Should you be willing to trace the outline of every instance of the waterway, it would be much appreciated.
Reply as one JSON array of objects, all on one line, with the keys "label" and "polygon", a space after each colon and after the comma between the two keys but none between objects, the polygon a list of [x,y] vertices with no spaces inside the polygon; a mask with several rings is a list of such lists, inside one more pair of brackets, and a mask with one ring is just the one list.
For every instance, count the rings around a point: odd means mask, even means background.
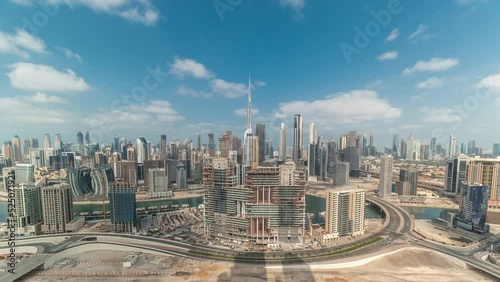
[{"label": "waterway", "polygon": [[[137,202],[137,208],[146,208],[154,206],[158,207],[168,205],[179,205],[187,204],[192,207],[196,207],[203,203],[203,196],[198,197],[170,200],[162,200],[146,202]],[[324,218],[319,214],[325,211],[326,205],[325,199],[321,197],[310,195],[306,195],[306,213],[310,213],[314,214],[314,223],[324,223]],[[405,209],[417,219],[431,219],[439,216],[442,211],[456,212],[456,210],[452,210],[439,208],[421,207],[402,207]],[[74,205],[74,213],[87,212],[102,211],[104,206],[100,203],[96,203],[94,204],[82,204]],[[380,212],[378,207],[371,205],[367,205],[365,208],[365,218],[377,218],[381,217]],[[0,222],[6,222],[7,212],[7,202],[3,201],[0,201]],[[106,204],[106,210],[109,210],[109,204]]]}]

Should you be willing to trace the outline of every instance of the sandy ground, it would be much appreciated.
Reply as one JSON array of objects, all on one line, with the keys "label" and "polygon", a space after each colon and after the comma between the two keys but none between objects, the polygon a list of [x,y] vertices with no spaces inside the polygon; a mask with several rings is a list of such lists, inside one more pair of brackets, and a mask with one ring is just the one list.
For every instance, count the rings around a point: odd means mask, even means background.
[{"label": "sandy ground", "polygon": [[414,229],[423,235],[427,238],[431,240],[436,240],[434,241],[440,242],[451,245],[462,245],[466,243],[458,241],[452,239],[452,235],[451,237],[449,233],[444,230],[437,229],[431,222],[415,220],[415,227]]},{"label": "sandy ground", "polygon": [[[337,282],[358,282],[379,281],[383,282],[402,281],[495,281],[487,277],[466,268],[463,262],[429,251],[418,249],[405,249],[401,251],[376,260],[365,265],[351,268],[311,270],[311,266],[305,265],[282,269],[266,269],[262,266],[205,261],[200,261],[176,257],[158,257],[150,255],[141,255],[139,261],[131,268],[122,268],[122,260],[129,253],[123,252],[108,252],[104,251],[81,254],[75,257],[70,257],[63,260],[50,269],[35,274],[23,281],[105,281],[109,280],[132,281],[166,281],[170,282],[183,281],[236,281],[240,282],[275,281],[314,281]],[[116,273],[107,277],[90,275],[82,276],[83,273]],[[146,276],[146,272],[155,274]]]}]

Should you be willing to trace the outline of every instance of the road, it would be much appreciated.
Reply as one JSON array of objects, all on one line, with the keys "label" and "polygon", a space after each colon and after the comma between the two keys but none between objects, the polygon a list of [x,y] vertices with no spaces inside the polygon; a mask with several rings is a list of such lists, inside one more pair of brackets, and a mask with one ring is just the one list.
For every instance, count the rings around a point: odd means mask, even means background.
[{"label": "road", "polygon": [[[488,247],[481,247],[468,251],[458,251],[424,240],[417,234],[413,232],[414,224],[413,218],[408,212],[396,205],[373,196],[367,196],[366,200],[380,207],[386,215],[385,226],[382,231],[357,241],[341,246],[312,250],[304,250],[289,252],[239,252],[234,250],[218,248],[211,246],[194,245],[172,240],[125,234],[99,233],[80,233],[36,236],[41,242],[33,242],[33,238],[20,238],[16,241],[16,245],[37,246],[43,246],[45,254],[56,254],[66,249],[86,244],[101,243],[122,246],[128,246],[152,250],[171,255],[177,255],[191,258],[241,262],[265,264],[269,265],[276,264],[310,263],[352,257],[374,253],[395,244],[411,246],[418,246],[444,253],[459,259],[483,271],[500,278],[500,268],[494,265],[474,257],[475,252],[483,250]],[[368,242],[381,236],[389,238],[361,248],[340,253],[339,251],[348,249],[364,242]],[[48,242],[61,237],[66,237],[66,240],[57,244]],[[37,268],[35,264],[26,265],[26,270]],[[98,239],[97,241],[81,241],[90,237]],[[493,243],[494,244],[500,243],[499,239]]]}]

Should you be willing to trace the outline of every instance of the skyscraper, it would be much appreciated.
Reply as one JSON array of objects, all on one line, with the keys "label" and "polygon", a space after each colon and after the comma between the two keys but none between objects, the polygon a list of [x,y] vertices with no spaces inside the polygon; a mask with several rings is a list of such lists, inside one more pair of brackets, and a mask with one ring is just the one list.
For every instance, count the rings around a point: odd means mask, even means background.
[{"label": "skyscraper", "polygon": [[82,167],[78,168],[67,168],[67,176],[69,185],[70,185],[73,197],[77,197],[93,193],[92,183],[91,176],[91,169],[86,167]]},{"label": "skyscraper", "polygon": [[364,212],[365,196],[365,191],[353,187],[345,187],[331,189],[327,191],[326,201],[325,222],[325,233],[323,236],[323,243],[327,244],[340,237],[363,235],[364,234],[365,216]]},{"label": "skyscraper", "polygon": [[137,156],[137,161],[140,165],[140,163],[144,163],[144,161],[149,159],[148,154],[147,146],[147,142],[145,138],[143,137],[138,137],[137,140],[137,152],[136,150]]},{"label": "skyscraper", "polygon": [[[17,234],[24,233],[26,232],[25,227],[37,224],[42,222],[42,208],[41,189],[33,184],[22,184],[13,188],[15,197],[15,211],[16,215],[15,219],[17,231]],[[29,234],[32,235],[37,235],[35,234]]]},{"label": "skyscraper", "polygon": [[360,149],[356,147],[346,147],[344,151],[344,161],[349,163],[350,173],[351,177],[359,177],[360,175]]},{"label": "skyscraper", "polygon": [[90,135],[88,131],[86,131],[85,136],[85,140],[86,144],[89,144],[90,142]]},{"label": "skyscraper", "polygon": [[121,150],[120,144],[120,140],[118,136],[116,135],[114,136],[113,145],[113,152],[120,152]]},{"label": "skyscraper", "polygon": [[42,210],[44,223],[42,226],[42,231],[46,234],[54,234],[66,232],[66,225],[73,220],[73,197],[68,184],[56,185],[43,187],[41,192],[42,196]]},{"label": "skyscraper", "polygon": [[414,136],[410,134],[410,136],[407,142],[406,147],[406,157],[405,155],[406,160],[411,160],[416,161],[420,160],[420,140],[414,138]]},{"label": "skyscraper", "polygon": [[148,176],[148,180],[147,184],[145,181],[145,184],[149,187],[148,194],[153,197],[157,196],[165,195],[168,191],[168,177],[166,176],[166,172],[164,168],[152,168],[147,171]]},{"label": "skyscraper", "polygon": [[316,142],[311,142],[310,144],[309,142],[308,157],[308,175],[311,176],[316,176],[316,161],[317,153],[316,155],[317,149],[317,144],[314,143]]},{"label": "skyscraper", "polygon": [[444,185],[445,191],[455,194],[460,193],[460,186],[462,182],[466,181],[467,169],[467,156],[462,154],[451,159],[449,159],[446,165],[445,183]]},{"label": "skyscraper", "polygon": [[31,144],[29,139],[25,139],[24,142],[24,147],[23,154],[25,155],[29,155],[30,147],[31,149]]},{"label": "skyscraper", "polygon": [[114,232],[118,232],[131,233],[135,231],[136,219],[136,198],[134,188],[133,186],[126,182],[112,182],[109,187],[110,215],[110,223],[112,227]]},{"label": "skyscraper", "polygon": [[196,146],[196,150],[199,152],[201,152],[201,138],[200,133],[196,133],[197,141]]},{"label": "skyscraper", "polygon": [[280,129],[279,132],[279,160],[283,162],[285,162],[287,158],[287,126],[285,123],[281,123]]},{"label": "skyscraper", "polygon": [[500,200],[500,159],[470,158],[467,162],[467,183],[480,183],[485,186],[489,187],[490,196],[490,200]]},{"label": "skyscraper", "polygon": [[247,166],[251,166],[253,162],[252,158],[253,154],[252,150],[253,146],[253,142],[252,121],[252,110],[251,89],[252,85],[251,84],[250,76],[249,74],[248,92],[247,115],[247,128],[244,134],[243,145],[243,165]]},{"label": "skyscraper", "polygon": [[309,129],[309,144],[311,144],[316,143],[317,139],[317,129],[315,125],[315,123],[311,123]]},{"label": "skyscraper", "polygon": [[10,141],[3,143],[2,150],[3,158],[6,160],[14,161],[14,151],[13,146],[12,146]]},{"label": "skyscraper", "polygon": [[255,135],[257,136],[258,140],[258,159],[257,163],[260,165],[261,163],[265,161],[265,152],[266,146],[265,142],[266,138],[266,129],[264,124],[257,124],[256,127]]},{"label": "skyscraper", "polygon": [[488,207],[488,201],[489,187],[479,184],[467,183],[463,182],[459,206],[459,214],[454,219],[453,225],[467,230],[481,232],[489,232],[489,226],[486,222],[487,211]]},{"label": "skyscraper", "polygon": [[83,141],[84,141],[83,137],[83,133],[82,132],[78,132],[77,135],[77,144],[82,145],[83,145]]},{"label": "skyscraper", "polygon": [[21,164],[17,163],[15,168],[16,170],[16,183],[20,184],[23,183],[33,183],[34,181],[34,165],[30,164]]},{"label": "skyscraper", "polygon": [[333,185],[336,186],[344,186],[349,184],[349,171],[350,171],[348,162],[335,162],[333,165]]},{"label": "skyscraper", "polygon": [[180,161],[177,166],[176,168],[177,174],[177,180],[176,178],[177,188],[179,189],[183,189],[187,188],[187,176],[186,167],[182,161]]},{"label": "skyscraper", "polygon": [[63,146],[60,134],[56,134],[55,136],[54,143],[54,148],[55,150],[60,152],[62,149],[62,144]]},{"label": "skyscraper", "polygon": [[210,157],[215,157],[215,146],[214,135],[213,133],[209,133],[208,136],[209,141],[208,146],[208,153]]},{"label": "skyscraper", "polygon": [[468,141],[468,147],[467,154],[470,155],[474,155],[476,150],[476,146],[475,141],[476,140],[472,139]]},{"label": "skyscraper", "polygon": [[52,148],[51,140],[50,135],[51,134],[45,134],[44,143],[44,149],[51,148]]},{"label": "skyscraper", "polygon": [[378,196],[381,198],[385,198],[389,195],[390,195],[392,190],[393,172],[393,157],[390,155],[385,155],[381,157],[380,166],[379,182],[378,191]]},{"label": "skyscraper", "polygon": [[302,159],[303,155],[303,123],[302,116],[299,114],[295,114],[294,119],[294,134],[292,160],[297,163]]},{"label": "skyscraper", "polygon": [[20,139],[18,135],[15,135],[12,142],[13,152],[13,160],[14,162],[18,162],[22,160],[21,147],[21,143]]},{"label": "skyscraper", "polygon": [[500,143],[495,143],[493,146],[493,156],[497,157],[500,156]]},{"label": "skyscraper", "polygon": [[450,134],[450,137],[448,149],[448,156],[450,159],[454,157],[455,157],[456,153],[457,143],[456,137],[452,134]]},{"label": "skyscraper", "polygon": [[400,180],[396,182],[396,192],[400,195],[417,195],[418,177],[418,170],[411,168],[405,169],[401,168],[403,169],[400,169],[399,179]]},{"label": "skyscraper", "polygon": [[232,142],[233,140],[232,135],[232,131],[230,130],[226,130],[219,138],[219,151],[221,152],[221,156],[224,157],[228,157],[229,155],[229,151],[233,150],[232,149]]}]

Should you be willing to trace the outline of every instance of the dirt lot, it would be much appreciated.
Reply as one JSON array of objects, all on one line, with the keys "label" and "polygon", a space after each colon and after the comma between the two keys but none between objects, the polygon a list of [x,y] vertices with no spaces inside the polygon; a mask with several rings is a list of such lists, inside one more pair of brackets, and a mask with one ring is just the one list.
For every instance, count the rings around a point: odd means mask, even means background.
[{"label": "dirt lot", "polygon": [[110,280],[131,281],[166,281],[170,282],[183,281],[236,281],[240,282],[273,281],[304,281],[355,282],[382,281],[380,282],[404,281],[494,281],[466,268],[463,262],[429,251],[414,249],[405,249],[400,252],[383,257],[362,266],[336,269],[324,268],[320,270],[306,264],[278,269],[266,269],[261,266],[204,261],[198,261],[176,257],[158,257],[150,255],[141,255],[139,261],[131,268],[122,268],[122,261],[128,252],[108,252],[104,251],[87,253],[65,259],[50,269],[37,273],[24,281],[106,281]]}]

